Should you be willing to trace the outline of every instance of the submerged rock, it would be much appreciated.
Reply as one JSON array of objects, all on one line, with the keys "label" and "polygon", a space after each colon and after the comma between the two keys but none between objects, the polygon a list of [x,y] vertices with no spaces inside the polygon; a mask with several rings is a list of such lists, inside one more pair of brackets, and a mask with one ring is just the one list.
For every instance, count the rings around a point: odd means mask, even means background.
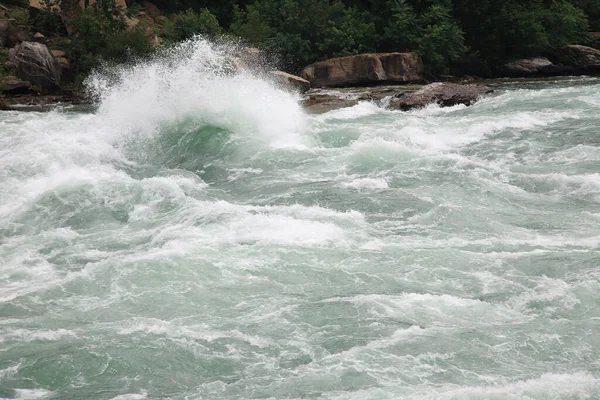
[{"label": "submerged rock", "polygon": [[38,85],[43,89],[54,89],[60,87],[61,70],[61,66],[57,59],[52,54],[46,45],[40,43],[30,42],[23,42],[15,47],[11,52],[11,58],[17,69],[18,74],[20,78]]},{"label": "submerged rock", "polygon": [[310,90],[311,86],[310,82],[300,77],[280,71],[270,71],[269,73],[274,77],[276,82],[285,88],[304,93]]},{"label": "submerged rock", "polygon": [[423,81],[423,63],[420,57],[413,53],[383,53],[381,54],[365,54],[331,59],[307,66],[301,73],[301,77],[309,81],[313,87],[339,87],[361,85],[372,85],[388,83],[407,83]]},{"label": "submerged rock", "polygon": [[429,104],[436,103],[443,107],[447,107],[462,104],[469,106],[475,103],[480,97],[493,91],[490,87],[475,85],[465,85],[450,83],[436,83],[430,84],[417,91],[410,93],[405,93],[391,100],[388,109],[409,110],[416,108],[422,108]]}]

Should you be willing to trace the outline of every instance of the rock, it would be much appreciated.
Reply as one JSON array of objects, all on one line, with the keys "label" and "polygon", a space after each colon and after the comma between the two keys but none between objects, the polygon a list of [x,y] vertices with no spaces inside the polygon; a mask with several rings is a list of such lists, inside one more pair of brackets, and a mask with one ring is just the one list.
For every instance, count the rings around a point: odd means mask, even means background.
[{"label": "rock", "polygon": [[62,57],[66,57],[66,53],[62,50],[51,50],[51,54],[55,57],[58,58]]},{"label": "rock", "polygon": [[405,93],[390,101],[389,108],[402,110],[406,111],[411,109],[424,107],[429,104],[436,103],[443,107],[453,106],[458,104],[471,105],[477,101],[480,97],[493,91],[490,87],[474,85],[464,85],[452,83],[434,83],[428,85],[417,91],[410,93]]},{"label": "rock", "polygon": [[66,69],[70,69],[70,63],[66,57],[56,57],[56,59],[61,66],[61,68],[62,70]]},{"label": "rock", "polygon": [[10,109],[10,108],[2,98],[0,98],[0,111],[9,111]]},{"label": "rock", "polygon": [[7,61],[2,65],[4,65],[4,69],[7,70],[13,69],[15,68],[15,64],[11,61]]},{"label": "rock", "polygon": [[32,84],[29,82],[20,80],[14,77],[6,77],[2,82],[1,88],[3,93],[9,95],[23,94],[27,94],[32,92]]},{"label": "rock", "polygon": [[46,43],[47,39],[44,35],[39,32],[37,32],[33,37],[34,41],[41,43]]},{"label": "rock", "polygon": [[310,65],[301,72],[301,77],[311,82],[312,87],[338,87],[364,85],[372,85],[388,83],[406,83],[423,81],[423,64],[421,58],[413,53],[384,53],[382,54],[363,54],[332,59]]},{"label": "rock", "polygon": [[572,73],[600,73],[600,50],[589,47],[578,45],[569,45],[558,50],[555,55],[559,62],[570,68]]},{"label": "rock", "polygon": [[293,75],[280,71],[270,71],[269,73],[274,77],[276,82],[282,86],[289,89],[303,93],[307,92],[311,87],[310,82],[300,77]]},{"label": "rock", "polygon": [[11,61],[15,64],[19,77],[38,85],[44,90],[55,89],[60,87],[61,68],[60,64],[52,54],[46,45],[33,42],[24,42],[11,49]]},{"label": "rock", "polygon": [[29,7],[34,9],[41,10],[45,9],[45,4],[43,0],[29,0]]},{"label": "rock", "polygon": [[504,65],[504,70],[507,75],[512,76],[519,77],[542,76],[557,73],[560,67],[551,62],[550,60],[544,57],[537,57],[534,58],[515,60]]}]

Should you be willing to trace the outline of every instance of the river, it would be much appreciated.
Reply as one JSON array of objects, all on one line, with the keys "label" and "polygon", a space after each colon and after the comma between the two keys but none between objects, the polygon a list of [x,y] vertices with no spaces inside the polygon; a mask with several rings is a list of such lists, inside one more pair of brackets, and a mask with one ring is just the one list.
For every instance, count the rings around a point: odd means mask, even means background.
[{"label": "river", "polygon": [[497,91],[471,107],[440,108],[434,105],[410,112],[389,111],[367,102],[317,115],[303,111],[300,96],[283,92],[258,76],[221,74],[223,50],[200,40],[179,47],[155,60],[92,77],[87,84],[98,100],[93,111],[0,112],[0,398],[12,399],[600,399],[600,78],[580,78],[496,84]]}]

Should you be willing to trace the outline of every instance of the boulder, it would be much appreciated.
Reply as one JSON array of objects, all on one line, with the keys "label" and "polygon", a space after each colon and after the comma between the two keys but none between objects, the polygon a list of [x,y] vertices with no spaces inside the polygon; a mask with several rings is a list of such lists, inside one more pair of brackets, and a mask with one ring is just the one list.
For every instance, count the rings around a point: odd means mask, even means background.
[{"label": "boulder", "polygon": [[270,71],[269,73],[275,78],[275,82],[283,87],[294,91],[298,91],[304,93],[310,90],[311,86],[310,82],[300,77],[293,75],[280,71]]},{"label": "boulder", "polygon": [[310,82],[313,87],[335,87],[373,85],[388,83],[407,83],[423,81],[423,64],[421,58],[413,53],[384,53],[380,54],[365,54],[331,59],[310,65],[302,71],[300,76]]},{"label": "boulder", "polygon": [[426,86],[421,89],[414,92],[401,94],[390,101],[389,108],[402,110],[406,111],[411,109],[424,107],[429,104],[436,103],[443,107],[447,107],[462,104],[469,106],[476,102],[480,97],[493,91],[490,87],[475,85],[464,85],[446,82],[442,83],[438,82]]},{"label": "boulder", "polygon": [[27,81],[20,80],[14,77],[8,77],[3,80],[1,85],[2,93],[9,95],[24,94],[28,94],[32,92],[32,84]]},{"label": "boulder", "polygon": [[31,82],[38,85],[44,90],[59,88],[60,86],[61,68],[60,64],[52,54],[46,45],[40,43],[30,42],[23,42],[10,51],[11,60],[15,65],[20,78]]},{"label": "boulder", "polygon": [[578,45],[568,45],[558,50],[555,55],[558,61],[572,70],[569,72],[578,73],[600,73],[600,50],[589,47]]},{"label": "boulder", "polygon": [[40,43],[46,43],[47,41],[47,39],[42,33],[38,32],[33,36],[33,40]]},{"label": "boulder", "polygon": [[535,58],[521,59],[510,62],[504,65],[504,71],[509,76],[521,77],[542,76],[557,73],[560,67],[551,62],[550,60],[544,57],[537,57]]}]

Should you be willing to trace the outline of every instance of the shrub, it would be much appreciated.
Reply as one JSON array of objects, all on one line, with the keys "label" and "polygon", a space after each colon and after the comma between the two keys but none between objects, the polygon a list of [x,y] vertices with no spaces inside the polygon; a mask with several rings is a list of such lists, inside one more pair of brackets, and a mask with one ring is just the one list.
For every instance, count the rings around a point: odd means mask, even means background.
[{"label": "shrub", "polygon": [[199,14],[189,8],[188,10],[177,16],[175,21],[169,22],[165,27],[165,37],[170,41],[174,42],[186,40],[197,34],[206,35],[212,37],[220,35],[223,31],[216,17],[207,9],[203,9]]}]

